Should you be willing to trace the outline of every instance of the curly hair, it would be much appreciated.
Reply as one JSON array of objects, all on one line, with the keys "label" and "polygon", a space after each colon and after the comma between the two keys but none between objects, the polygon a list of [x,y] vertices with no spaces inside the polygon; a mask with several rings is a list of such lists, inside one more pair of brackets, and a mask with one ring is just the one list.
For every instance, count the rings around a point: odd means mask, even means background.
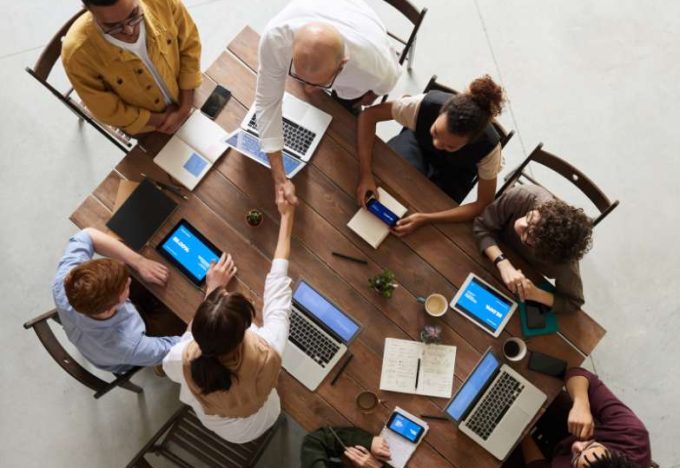
[{"label": "curly hair", "polygon": [[455,135],[466,136],[472,141],[480,135],[494,117],[500,114],[505,100],[504,91],[499,85],[495,83],[489,75],[475,79],[469,86],[469,91],[452,96],[442,107],[441,113],[447,113],[447,131]]},{"label": "curly hair", "polygon": [[639,468],[639,465],[630,460],[624,455],[617,452],[609,451],[607,453],[599,456],[595,455],[595,459],[587,463],[587,468]]},{"label": "curly hair", "polygon": [[569,205],[560,200],[555,199],[539,205],[536,209],[540,216],[537,222],[530,227],[530,235],[533,240],[533,247],[537,257],[548,262],[559,264],[581,259],[590,249],[592,245],[592,231],[593,225],[592,221],[581,208],[576,208]]}]

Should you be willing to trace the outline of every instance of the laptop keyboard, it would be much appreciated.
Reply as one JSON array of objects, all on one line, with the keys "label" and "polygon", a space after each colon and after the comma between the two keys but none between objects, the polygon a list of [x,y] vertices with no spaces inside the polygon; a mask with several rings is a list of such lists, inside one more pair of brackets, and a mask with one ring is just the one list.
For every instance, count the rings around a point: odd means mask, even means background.
[{"label": "laptop keyboard", "polygon": [[476,410],[466,422],[466,426],[484,440],[487,440],[495,428],[523,389],[524,385],[507,373],[503,372],[493,385],[480,406]]},{"label": "laptop keyboard", "polygon": [[300,315],[294,308],[291,315],[289,339],[291,341],[322,367],[326,366],[340,349],[338,345],[315,327],[307,320]]},{"label": "laptop keyboard", "polygon": [[[296,152],[301,155],[305,155],[307,151],[310,147],[316,135],[315,133],[283,117],[283,126],[284,146]],[[248,127],[257,133],[256,115],[254,113],[248,123]]]}]

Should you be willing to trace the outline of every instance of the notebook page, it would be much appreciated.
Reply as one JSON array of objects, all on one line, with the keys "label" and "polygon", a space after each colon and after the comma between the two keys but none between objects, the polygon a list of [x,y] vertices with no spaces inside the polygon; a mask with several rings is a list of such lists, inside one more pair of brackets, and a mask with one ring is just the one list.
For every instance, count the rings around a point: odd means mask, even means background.
[{"label": "notebook page", "polygon": [[187,119],[177,132],[176,136],[180,138],[197,152],[214,164],[225,151],[228,146],[225,141],[228,135],[220,126],[198,111],[194,111],[191,116]]}]

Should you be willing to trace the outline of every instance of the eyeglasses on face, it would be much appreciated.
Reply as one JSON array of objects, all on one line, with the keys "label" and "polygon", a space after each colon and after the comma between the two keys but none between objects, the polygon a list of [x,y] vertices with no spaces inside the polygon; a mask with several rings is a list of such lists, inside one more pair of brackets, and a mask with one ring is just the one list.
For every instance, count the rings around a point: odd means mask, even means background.
[{"label": "eyeglasses on face", "polygon": [[293,68],[293,60],[291,59],[289,67],[288,75],[298,81],[306,85],[322,89],[327,91],[331,90],[332,87],[339,74],[343,68],[342,63],[332,77],[328,84],[324,84],[312,83],[307,81],[298,75],[296,73]]},{"label": "eyeglasses on face", "polygon": [[[126,27],[134,27],[142,21],[145,13],[141,12],[127,19],[108,29],[104,30],[104,33],[108,35],[116,35],[122,33]],[[136,9],[139,11],[139,8]]]}]

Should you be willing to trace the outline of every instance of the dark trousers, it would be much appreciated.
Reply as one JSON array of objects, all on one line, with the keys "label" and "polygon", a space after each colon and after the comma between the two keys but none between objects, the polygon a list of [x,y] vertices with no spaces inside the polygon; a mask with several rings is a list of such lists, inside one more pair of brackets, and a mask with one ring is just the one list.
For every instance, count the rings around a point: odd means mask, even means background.
[{"label": "dark trousers", "polygon": [[148,290],[139,282],[133,278],[130,287],[130,300],[136,307],[146,326],[146,332],[147,336],[178,336],[183,334],[187,330],[187,325],[171,311]]}]

